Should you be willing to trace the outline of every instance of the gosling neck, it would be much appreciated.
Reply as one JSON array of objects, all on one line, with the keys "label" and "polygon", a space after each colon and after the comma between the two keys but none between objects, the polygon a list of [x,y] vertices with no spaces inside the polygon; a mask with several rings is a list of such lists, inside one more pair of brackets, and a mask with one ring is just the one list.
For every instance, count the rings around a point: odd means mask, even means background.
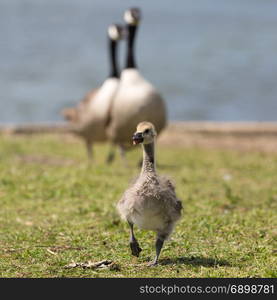
[{"label": "gosling neck", "polygon": [[124,68],[137,68],[134,55],[134,50],[135,38],[137,30],[137,25],[128,25],[128,32],[127,49],[127,56],[126,67]]},{"label": "gosling neck", "polygon": [[117,61],[117,41],[110,39],[109,40],[109,49],[110,67],[110,73],[109,78],[119,78],[119,75]]},{"label": "gosling neck", "polygon": [[153,143],[147,144],[143,144],[143,162],[142,167],[141,174],[148,173],[155,173],[156,169],[155,162],[155,150],[154,141]]}]

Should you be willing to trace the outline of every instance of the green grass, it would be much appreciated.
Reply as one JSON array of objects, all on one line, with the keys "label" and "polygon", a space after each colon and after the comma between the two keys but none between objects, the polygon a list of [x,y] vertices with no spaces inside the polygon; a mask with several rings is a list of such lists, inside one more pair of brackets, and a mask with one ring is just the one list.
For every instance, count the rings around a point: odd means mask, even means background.
[{"label": "green grass", "polygon": [[[143,250],[139,258],[131,257],[128,245],[129,232],[126,224],[120,220],[114,206],[132,179],[139,171],[136,166],[141,154],[139,148],[128,153],[129,168],[124,168],[119,158],[111,167],[104,163],[108,149],[106,145],[96,147],[95,152],[96,160],[94,164],[88,165],[82,143],[68,138],[51,136],[13,137],[0,137],[0,277],[277,277],[276,243],[277,223],[276,217],[277,205],[277,155],[256,153],[241,153],[233,151],[190,149],[160,146],[157,151],[159,172],[167,175],[175,182],[178,196],[182,199],[184,206],[183,217],[176,227],[171,238],[165,245],[161,254],[160,265],[150,268],[146,265],[154,257],[154,233],[136,230],[137,237]],[[114,270],[109,268],[101,269],[65,268],[70,262],[96,262],[106,258],[114,262],[119,266]]]}]

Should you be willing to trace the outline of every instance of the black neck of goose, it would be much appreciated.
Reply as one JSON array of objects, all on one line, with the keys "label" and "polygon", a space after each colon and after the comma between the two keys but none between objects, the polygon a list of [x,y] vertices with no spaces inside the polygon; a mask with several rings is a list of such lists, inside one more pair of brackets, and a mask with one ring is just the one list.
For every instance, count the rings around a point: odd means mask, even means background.
[{"label": "black neck of goose", "polygon": [[137,68],[134,55],[135,36],[136,35],[137,27],[136,25],[128,25],[128,34],[127,51],[127,55],[126,68]]},{"label": "black neck of goose", "polygon": [[147,144],[143,144],[143,158],[142,173],[148,173],[155,172],[155,152],[154,141],[153,143]]},{"label": "black neck of goose", "polygon": [[110,68],[111,66],[109,78],[119,78],[119,75],[117,61],[117,41],[115,41],[111,39],[109,39],[109,43],[110,61]]}]

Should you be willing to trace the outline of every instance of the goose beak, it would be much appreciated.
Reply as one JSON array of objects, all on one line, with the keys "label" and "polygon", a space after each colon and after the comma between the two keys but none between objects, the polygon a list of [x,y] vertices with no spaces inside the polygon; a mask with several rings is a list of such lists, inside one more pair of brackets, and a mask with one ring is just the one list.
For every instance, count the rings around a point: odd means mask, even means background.
[{"label": "goose beak", "polygon": [[136,145],[143,142],[144,138],[143,140],[143,136],[141,132],[137,132],[139,133],[135,133],[132,138],[134,146],[135,145]]}]

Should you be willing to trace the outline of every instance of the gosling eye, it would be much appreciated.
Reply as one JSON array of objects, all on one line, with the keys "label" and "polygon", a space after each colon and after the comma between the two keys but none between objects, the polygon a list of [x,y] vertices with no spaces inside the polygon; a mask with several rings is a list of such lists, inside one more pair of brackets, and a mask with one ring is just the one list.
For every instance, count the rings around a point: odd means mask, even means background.
[{"label": "gosling eye", "polygon": [[150,130],[148,129],[147,129],[143,132],[147,134],[148,134]]}]

